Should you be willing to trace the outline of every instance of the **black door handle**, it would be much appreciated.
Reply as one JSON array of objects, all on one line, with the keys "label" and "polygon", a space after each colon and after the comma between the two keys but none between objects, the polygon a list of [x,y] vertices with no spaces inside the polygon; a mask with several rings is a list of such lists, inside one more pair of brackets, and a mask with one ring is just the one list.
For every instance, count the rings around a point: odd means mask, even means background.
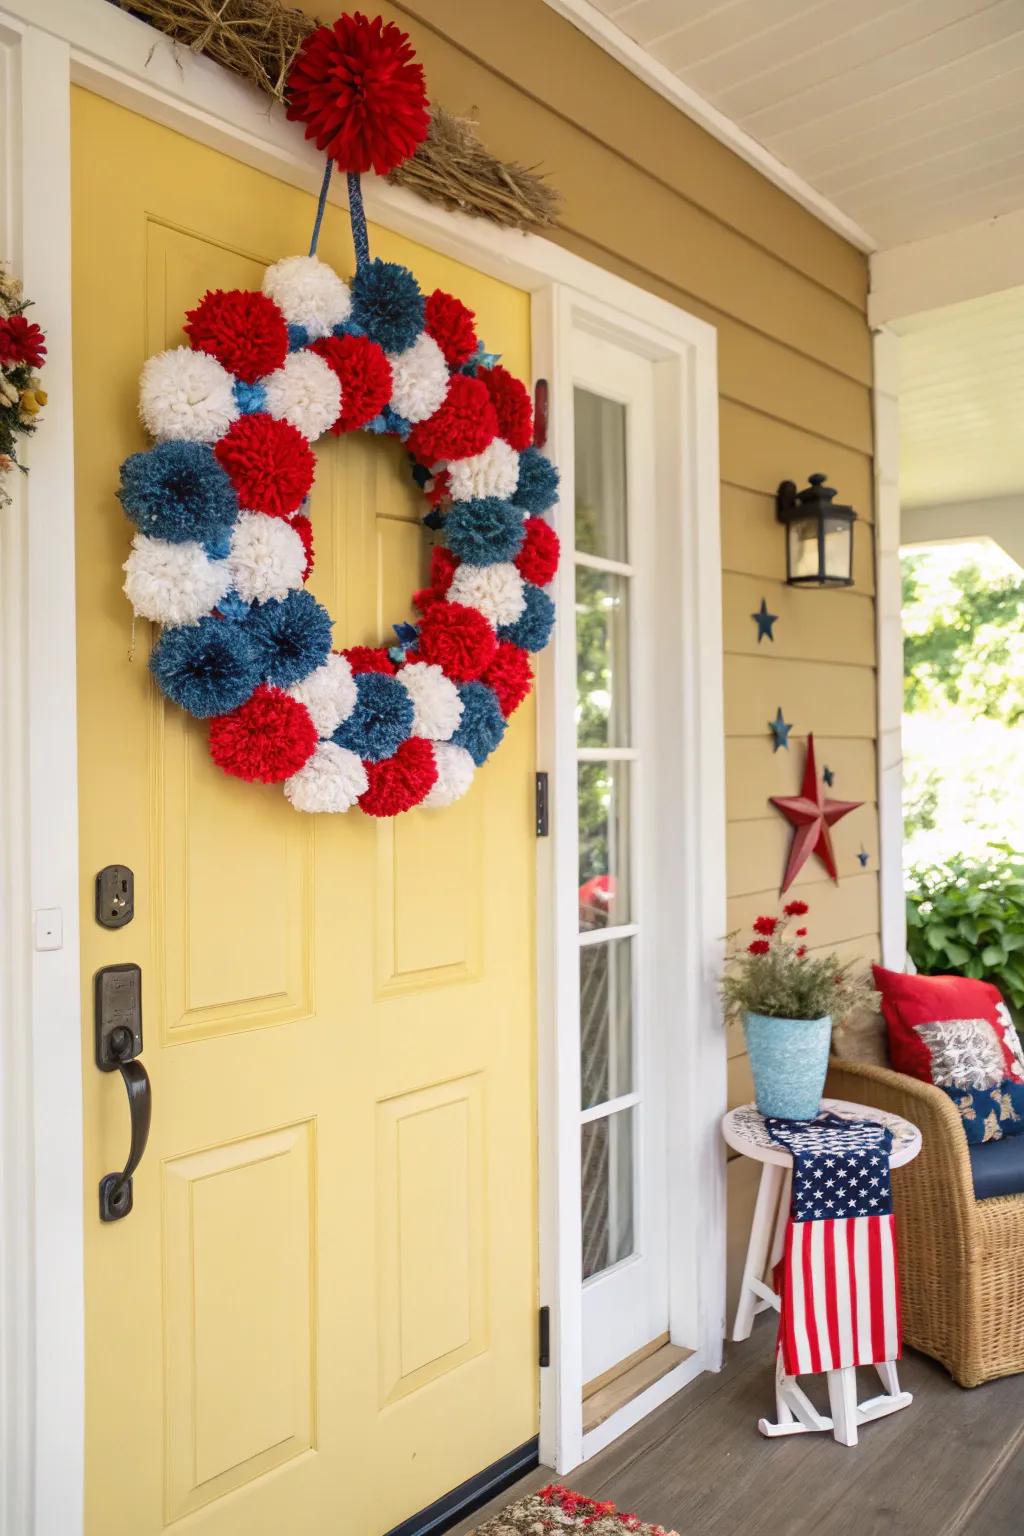
[{"label": "black door handle", "polygon": [[131,1060],[117,1064],[127,1092],[130,1112],[131,1137],[128,1158],[122,1171],[104,1175],[99,1184],[100,1218],[103,1222],[117,1221],[128,1215],[133,1207],[133,1176],[146,1149],[151,1124],[152,1098],[150,1079],[141,1061]]}]

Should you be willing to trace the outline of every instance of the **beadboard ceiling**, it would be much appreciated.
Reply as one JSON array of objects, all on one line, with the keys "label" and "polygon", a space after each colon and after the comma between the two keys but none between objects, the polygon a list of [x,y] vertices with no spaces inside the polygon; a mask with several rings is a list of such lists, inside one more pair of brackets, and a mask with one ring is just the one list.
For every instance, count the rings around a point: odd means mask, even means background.
[{"label": "beadboard ceiling", "polygon": [[591,6],[677,78],[793,170],[884,247],[941,234],[1024,206],[1024,0],[590,0]]}]

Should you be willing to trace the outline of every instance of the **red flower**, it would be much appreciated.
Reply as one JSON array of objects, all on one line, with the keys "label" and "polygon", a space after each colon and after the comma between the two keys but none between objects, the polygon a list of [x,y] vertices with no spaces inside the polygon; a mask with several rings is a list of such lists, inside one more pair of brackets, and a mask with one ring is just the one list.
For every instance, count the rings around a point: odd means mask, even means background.
[{"label": "red flower", "polygon": [[303,582],[307,581],[313,569],[315,560],[313,531],[310,518],[304,514],[294,516],[291,521],[292,528],[298,533],[304,548],[306,560],[303,576]]},{"label": "red flower", "polygon": [[198,305],[187,313],[184,329],[194,348],[212,355],[227,369],[246,382],[252,383],[277,369],[284,363],[288,350],[287,326],[283,314],[272,300],[259,291],[230,290],[207,291]]},{"label": "red flower", "polygon": [[539,586],[546,586],[553,578],[558,568],[560,547],[558,536],[550,525],[542,517],[532,516],[526,519],[524,544],[515,560],[515,564],[523,578]]},{"label": "red flower", "polygon": [[287,118],[306,123],[306,134],[345,171],[361,173],[371,169],[385,176],[410,156],[426,137],[429,127],[424,75],[405,32],[378,16],[372,21],[359,12],[340,16],[331,27],[320,26],[303,41],[287,77]]},{"label": "red flower", "polygon": [[500,642],[494,658],[481,679],[495,691],[504,717],[508,718],[529,694],[533,678],[528,652],[510,642]]},{"label": "red flower", "polygon": [[796,950],[796,954],[798,958],[804,957],[807,953],[807,945],[801,945]]},{"label": "red flower", "polygon": [[264,685],[259,687],[248,701],[232,712],[212,719],[209,728],[209,748],[213,760],[226,772],[247,781],[278,782],[288,778],[302,767],[312,754],[317,744],[317,730],[306,707],[279,689]]},{"label": "red flower", "polygon": [[751,942],[747,947],[750,954],[757,955],[764,955],[768,953],[771,947],[767,939],[758,939]]},{"label": "red flower", "polygon": [[496,365],[492,368],[481,370],[478,376],[485,385],[493,403],[497,416],[499,433],[514,448],[521,451],[531,445],[533,434],[533,410],[529,393],[524,384],[501,365]]},{"label": "red flower", "polygon": [[466,375],[452,375],[445,400],[432,416],[414,426],[407,443],[409,451],[424,465],[471,456],[485,449],[498,433],[498,419],[487,388],[480,380]]},{"label": "red flower", "polygon": [[805,927],[801,927],[796,930],[796,936],[801,938],[806,937],[808,933],[808,929]]},{"label": "red flower", "polygon": [[809,911],[809,907],[807,903],[801,900],[792,900],[783,908],[785,916],[801,916],[805,914]]},{"label": "red flower", "polygon": [[47,350],[43,331],[37,324],[28,321],[19,313],[6,318],[0,318],[0,365],[25,364],[31,367],[39,367],[43,365]]},{"label": "red flower", "polygon": [[381,347],[367,337],[346,335],[319,339],[308,348],[322,357],[336,373],[341,383],[342,410],[330,430],[336,435],[362,427],[382,411],[390,399],[393,385],[390,365]]},{"label": "red flower", "polygon": [[340,653],[348,660],[354,674],[374,672],[394,675],[397,669],[387,653],[387,649],[383,647],[377,648],[357,645],[347,648]]},{"label": "red flower", "polygon": [[755,921],[753,925],[753,930],[757,933],[770,937],[775,933],[778,926],[778,919],[770,916],[759,916]]},{"label": "red flower", "polygon": [[425,330],[439,346],[451,370],[461,367],[477,351],[477,338],[475,330],[475,315],[457,298],[437,289],[427,298],[425,306]]},{"label": "red flower", "polygon": [[315,465],[313,453],[303,435],[287,422],[262,413],[240,416],[215,446],[214,452],[231,479],[243,508],[286,518],[296,511],[313,484]]},{"label": "red flower", "polygon": [[390,817],[410,809],[422,801],[436,782],[437,766],[431,742],[414,737],[405,741],[391,758],[378,762],[364,762],[369,784],[358,803],[365,814],[377,817]]},{"label": "red flower", "polygon": [[497,648],[495,632],[485,617],[477,610],[461,604],[447,602],[435,604],[429,607],[419,626],[418,654],[423,661],[440,665],[449,678],[456,682],[465,682],[478,679],[494,660]]}]

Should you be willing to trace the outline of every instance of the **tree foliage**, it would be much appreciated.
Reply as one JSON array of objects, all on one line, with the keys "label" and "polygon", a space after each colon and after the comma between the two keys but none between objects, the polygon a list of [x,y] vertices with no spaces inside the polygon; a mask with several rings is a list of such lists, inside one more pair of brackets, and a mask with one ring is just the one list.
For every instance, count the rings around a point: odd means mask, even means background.
[{"label": "tree foliage", "polygon": [[909,712],[921,712],[948,704],[963,708],[973,717],[986,717],[1014,726],[1024,715],[1024,580],[990,576],[972,561],[951,572],[943,601],[923,601],[932,578],[923,556],[906,556],[903,563],[905,709]]}]

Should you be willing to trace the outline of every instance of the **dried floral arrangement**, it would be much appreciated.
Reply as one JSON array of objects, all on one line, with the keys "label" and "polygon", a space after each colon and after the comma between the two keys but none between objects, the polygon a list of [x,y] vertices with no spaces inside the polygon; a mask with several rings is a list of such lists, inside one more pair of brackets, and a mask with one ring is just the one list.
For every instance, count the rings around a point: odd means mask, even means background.
[{"label": "dried floral arrangement", "polygon": [[[772,1018],[816,1020],[830,1015],[837,1026],[857,1011],[876,1011],[880,1001],[865,973],[853,962],[842,964],[834,953],[812,953],[808,947],[809,929],[803,921],[810,908],[805,901],[795,900],[788,902],[780,916],[763,915],[754,920],[752,940],[732,938],[721,988],[728,1015],[733,1016],[750,1013]],[[790,928],[794,921],[799,924],[791,934]]]},{"label": "dried floral arrangement", "polygon": [[0,506],[9,504],[11,499],[3,486],[4,478],[16,468],[26,472],[17,457],[18,438],[33,434],[39,423],[39,413],[48,400],[35,370],[43,366],[46,353],[44,334],[39,326],[25,318],[25,312],[32,303],[24,297],[21,281],[10,274],[6,267],[0,265]]}]

